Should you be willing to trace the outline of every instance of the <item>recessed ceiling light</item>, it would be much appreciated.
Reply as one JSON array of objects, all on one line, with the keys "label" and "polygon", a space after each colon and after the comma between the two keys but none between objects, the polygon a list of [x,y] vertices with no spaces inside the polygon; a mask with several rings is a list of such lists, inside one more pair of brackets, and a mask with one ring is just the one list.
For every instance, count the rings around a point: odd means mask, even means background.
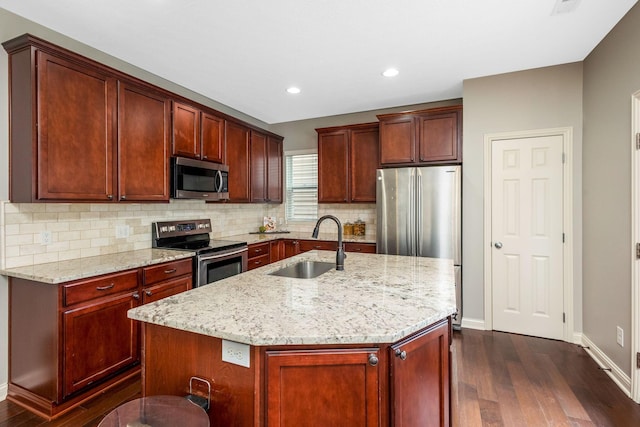
[{"label": "recessed ceiling light", "polygon": [[388,77],[394,77],[398,75],[399,73],[399,71],[397,69],[393,68],[389,68],[382,73],[383,76]]},{"label": "recessed ceiling light", "polygon": [[297,94],[301,92],[301,90],[297,87],[289,87],[287,90],[288,93],[293,94]]}]

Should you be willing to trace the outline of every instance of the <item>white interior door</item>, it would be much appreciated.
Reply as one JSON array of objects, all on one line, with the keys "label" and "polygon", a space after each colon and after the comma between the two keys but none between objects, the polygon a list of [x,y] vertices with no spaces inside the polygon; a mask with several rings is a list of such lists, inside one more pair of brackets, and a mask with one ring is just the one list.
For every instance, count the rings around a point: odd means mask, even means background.
[{"label": "white interior door", "polygon": [[503,331],[563,340],[563,299],[564,295],[563,282],[563,139],[561,135],[494,140],[491,147],[491,245],[493,329]]}]

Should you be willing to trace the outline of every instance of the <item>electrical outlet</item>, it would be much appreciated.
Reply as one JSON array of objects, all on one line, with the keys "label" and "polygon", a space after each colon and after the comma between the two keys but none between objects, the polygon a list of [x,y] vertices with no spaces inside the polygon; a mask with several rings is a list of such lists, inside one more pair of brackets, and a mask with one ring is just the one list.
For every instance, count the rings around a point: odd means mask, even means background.
[{"label": "electrical outlet", "polygon": [[250,368],[250,347],[249,345],[226,340],[222,340],[222,361]]},{"label": "electrical outlet", "polygon": [[130,233],[129,226],[125,224],[126,225],[117,225],[116,228],[116,238],[128,238]]},{"label": "electrical outlet", "polygon": [[40,234],[40,241],[41,245],[48,245],[52,243],[52,235],[51,231],[42,231]]},{"label": "electrical outlet", "polygon": [[617,327],[617,336],[616,338],[617,344],[621,346],[622,347],[624,347],[624,332],[622,328],[618,326]]}]

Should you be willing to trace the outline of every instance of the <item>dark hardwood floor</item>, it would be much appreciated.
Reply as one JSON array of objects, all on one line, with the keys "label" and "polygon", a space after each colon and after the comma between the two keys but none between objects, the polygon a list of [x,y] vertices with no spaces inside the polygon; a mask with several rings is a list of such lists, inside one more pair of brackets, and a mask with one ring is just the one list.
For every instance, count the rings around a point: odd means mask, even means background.
[{"label": "dark hardwood floor", "polygon": [[[579,346],[562,342],[489,331],[466,330],[454,333],[453,355],[452,420],[455,427],[492,426],[608,426],[615,427],[640,426],[640,406],[630,400]],[[54,421],[47,422],[7,400],[0,402],[0,427],[34,427],[38,426],[93,427],[114,407],[141,395],[139,380],[131,380]]]}]

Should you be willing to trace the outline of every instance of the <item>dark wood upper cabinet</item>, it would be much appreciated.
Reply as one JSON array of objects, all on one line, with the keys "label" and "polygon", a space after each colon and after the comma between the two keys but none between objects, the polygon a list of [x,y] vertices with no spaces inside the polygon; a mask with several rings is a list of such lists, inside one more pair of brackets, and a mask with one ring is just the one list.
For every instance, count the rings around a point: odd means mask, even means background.
[{"label": "dark wood upper cabinet", "polygon": [[36,65],[32,61],[29,49],[15,54],[10,61],[11,77],[11,138],[13,142],[11,148],[12,172],[17,168],[24,168],[19,176],[14,175],[11,179],[11,200],[15,202],[48,201],[58,200],[77,201],[91,200],[106,201],[114,199],[117,173],[115,159],[115,134],[117,89],[115,79],[92,68],[40,51],[36,51],[37,73],[37,83],[34,88],[28,78],[12,78],[19,75],[29,76]]},{"label": "dark wood upper cabinet", "polygon": [[250,185],[250,129],[243,125],[233,122],[227,121],[225,126],[226,128],[226,151],[227,163],[229,167],[228,182],[230,202],[251,202]]},{"label": "dark wood upper cabinet", "polygon": [[201,159],[200,129],[200,110],[189,105],[184,104],[177,102],[173,102],[173,134],[172,155]]},{"label": "dark wood upper cabinet", "polygon": [[282,139],[251,130],[251,202],[282,203]]},{"label": "dark wood upper cabinet", "polygon": [[[167,202],[169,198],[169,160],[172,155],[230,164],[229,184],[231,201],[251,202],[251,186],[249,132],[263,133],[266,140],[262,156],[264,169],[263,194],[256,192],[257,199],[277,203],[282,202],[282,138],[168,91],[28,34],[1,43],[9,55],[10,160],[9,197],[13,203],[47,202]],[[227,146],[232,151],[227,162]],[[227,137],[227,128],[233,134]]]},{"label": "dark wood upper cabinet", "polygon": [[283,203],[283,139],[274,137],[270,135],[267,138],[267,201],[271,203]]},{"label": "dark wood upper cabinet", "polygon": [[201,137],[202,159],[218,163],[225,163],[225,139],[224,135],[225,129],[225,120],[222,118],[212,114],[203,111],[201,117]]},{"label": "dark wood upper cabinet", "polygon": [[263,134],[252,130],[250,135],[251,181],[251,202],[267,202],[267,137]]},{"label": "dark wood upper cabinet", "polygon": [[378,143],[379,137],[378,122],[348,126],[316,129],[318,136],[318,201],[330,203],[365,202],[373,203],[376,199],[376,169],[378,165]]},{"label": "dark wood upper cabinet", "polygon": [[210,112],[179,102],[173,101],[173,134],[172,155],[199,159],[219,163],[224,163],[224,119],[215,115]]},{"label": "dark wood upper cabinet", "polygon": [[380,167],[388,167],[414,165],[444,164],[461,163],[462,119],[462,106],[458,105],[411,112],[379,115],[380,125]]},{"label": "dark wood upper cabinet", "polygon": [[169,201],[169,159],[170,117],[170,99],[161,95],[155,94],[131,84],[119,82],[118,111],[118,154],[119,200],[136,201]]}]

